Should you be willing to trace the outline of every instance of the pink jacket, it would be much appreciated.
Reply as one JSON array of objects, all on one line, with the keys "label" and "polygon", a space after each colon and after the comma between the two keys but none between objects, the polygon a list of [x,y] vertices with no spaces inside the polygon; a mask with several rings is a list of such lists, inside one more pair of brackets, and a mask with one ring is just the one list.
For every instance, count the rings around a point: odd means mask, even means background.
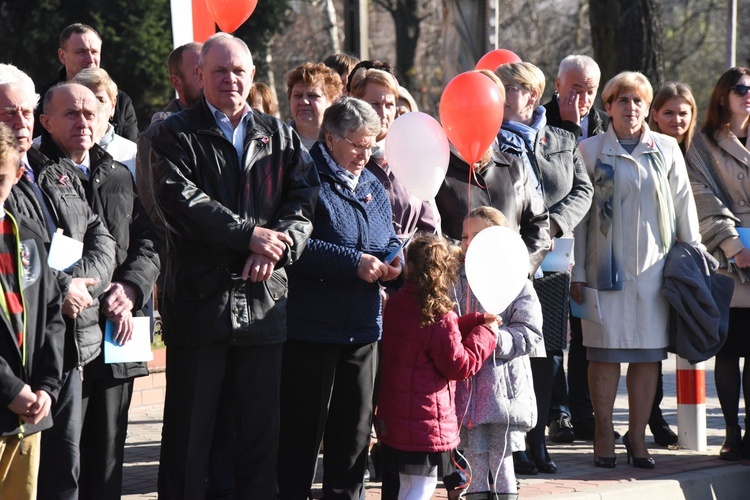
[{"label": "pink jacket", "polygon": [[497,336],[483,324],[482,313],[473,313],[459,318],[451,311],[426,328],[420,327],[421,317],[417,303],[412,294],[415,285],[407,281],[403,288],[390,298],[384,312],[380,367],[381,379],[379,388],[376,427],[380,441],[391,447],[403,451],[436,452],[451,450],[459,444],[458,425],[455,408],[455,380],[462,380],[477,373],[485,360],[494,350]]}]

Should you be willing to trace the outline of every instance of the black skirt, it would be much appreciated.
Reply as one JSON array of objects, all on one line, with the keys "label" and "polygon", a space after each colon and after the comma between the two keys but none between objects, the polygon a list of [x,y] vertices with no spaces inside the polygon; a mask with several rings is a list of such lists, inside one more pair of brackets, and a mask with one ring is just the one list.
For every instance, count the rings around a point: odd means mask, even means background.
[{"label": "black skirt", "polygon": [[450,474],[456,469],[451,460],[451,451],[439,452],[418,452],[402,451],[382,444],[381,453],[382,451],[384,461],[387,461],[391,470],[397,469],[399,473],[409,475],[441,478]]}]

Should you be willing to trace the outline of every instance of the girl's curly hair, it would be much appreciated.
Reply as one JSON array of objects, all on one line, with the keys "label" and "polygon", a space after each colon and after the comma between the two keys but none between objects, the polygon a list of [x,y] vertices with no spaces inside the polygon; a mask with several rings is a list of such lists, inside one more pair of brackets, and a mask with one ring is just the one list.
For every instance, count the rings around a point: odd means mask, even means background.
[{"label": "girl's curly hair", "polygon": [[454,245],[449,244],[444,238],[431,234],[422,234],[414,237],[408,247],[406,258],[409,279],[417,285],[414,295],[419,305],[422,317],[421,326],[425,327],[435,322],[438,317],[445,314],[454,308],[454,304],[450,294],[450,288],[455,282],[460,265],[460,250]]}]

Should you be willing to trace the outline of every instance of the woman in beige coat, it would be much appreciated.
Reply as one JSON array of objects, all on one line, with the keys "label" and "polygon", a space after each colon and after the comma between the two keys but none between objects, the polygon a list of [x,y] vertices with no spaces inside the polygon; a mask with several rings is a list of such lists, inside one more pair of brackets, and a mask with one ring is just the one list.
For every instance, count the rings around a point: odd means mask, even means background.
[{"label": "woman in beige coat", "polygon": [[[719,454],[721,459],[735,461],[750,457],[750,436],[747,431],[750,417],[745,418],[746,430],[743,440],[738,420],[740,385],[739,358],[750,356],[750,282],[750,251],[738,236],[738,228],[750,228],[750,155],[747,138],[750,125],[750,68],[736,67],[725,72],[717,82],[710,101],[704,126],[695,136],[687,155],[688,169],[700,219],[701,234],[706,247],[720,262],[722,272],[735,278],[735,287],[730,310],[728,340],[715,359],[715,383],[726,426],[726,439]],[[750,407],[750,367],[746,360],[741,384],[744,388],[745,414]]]},{"label": "woman in beige coat", "polygon": [[582,320],[583,338],[589,361],[589,382],[596,423],[594,450],[596,467],[614,468],[616,462],[612,415],[620,374],[620,363],[629,362],[627,377],[629,405],[629,429],[622,439],[635,467],[654,468],[645,443],[645,430],[655,393],[659,362],[667,357],[669,307],[661,292],[664,260],[675,239],[695,245],[700,244],[697,216],[683,158],[676,141],[672,138],[650,131],[645,121],[653,92],[648,80],[640,73],[624,72],[617,75],[605,85],[602,96],[611,123],[606,133],[592,137],[580,143],[580,150],[595,189],[594,199],[590,212],[575,230],[575,263],[572,276],[571,297],[580,303],[584,284],[597,291],[602,323]]}]

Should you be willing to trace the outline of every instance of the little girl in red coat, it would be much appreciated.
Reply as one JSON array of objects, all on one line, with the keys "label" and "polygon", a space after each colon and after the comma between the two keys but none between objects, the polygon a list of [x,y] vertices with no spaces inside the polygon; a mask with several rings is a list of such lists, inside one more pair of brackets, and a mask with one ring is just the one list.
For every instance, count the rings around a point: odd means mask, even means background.
[{"label": "little girl in red coat", "polygon": [[458,425],[454,403],[455,381],[475,375],[496,346],[497,318],[492,314],[474,313],[459,318],[453,311],[454,305],[450,295],[460,264],[458,257],[445,240],[435,235],[419,235],[409,245],[406,260],[406,284],[388,300],[384,311],[381,347],[381,374],[376,421],[378,437],[383,446],[384,459],[398,464],[400,482],[399,499],[430,499],[436,487],[438,478],[451,472],[451,452],[459,443]]}]

